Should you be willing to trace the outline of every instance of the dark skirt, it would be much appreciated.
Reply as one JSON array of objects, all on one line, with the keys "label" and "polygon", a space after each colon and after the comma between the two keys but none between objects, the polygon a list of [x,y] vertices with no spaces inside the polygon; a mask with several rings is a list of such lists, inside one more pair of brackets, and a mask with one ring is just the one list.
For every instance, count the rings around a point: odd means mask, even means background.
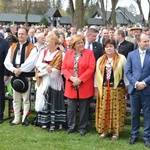
[{"label": "dark skirt", "polygon": [[39,112],[38,111],[38,115],[37,122],[38,120],[38,125],[42,126],[44,125],[48,126],[51,125],[55,125],[57,123],[61,124],[62,123],[66,123],[66,111],[65,107],[64,98],[63,94],[64,94],[63,90],[59,91],[55,90],[50,87],[49,87],[48,91],[45,94],[45,98],[46,100],[45,105],[43,111]]}]

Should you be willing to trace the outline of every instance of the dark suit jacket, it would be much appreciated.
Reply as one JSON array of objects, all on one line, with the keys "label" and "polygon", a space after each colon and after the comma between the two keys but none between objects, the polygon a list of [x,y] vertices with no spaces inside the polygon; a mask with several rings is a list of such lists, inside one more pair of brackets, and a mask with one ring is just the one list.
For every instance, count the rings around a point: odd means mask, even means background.
[{"label": "dark suit jacket", "polygon": [[29,36],[27,40],[30,42],[30,43],[35,44],[37,41],[36,37],[32,37],[34,38],[34,43],[33,43],[30,41],[30,37]]},{"label": "dark suit jacket", "polygon": [[134,44],[131,42],[124,40],[125,41],[121,43],[118,49],[118,53],[122,54],[127,58],[129,52],[133,51],[134,49]]},{"label": "dark suit jacket", "polygon": [[7,54],[9,48],[9,44],[8,44],[7,40],[0,38],[0,76],[3,78],[4,75],[9,76],[9,71],[7,70],[6,69],[4,65],[4,61]]},{"label": "dark suit jacket", "polygon": [[99,44],[102,38],[102,44],[101,42],[103,48],[104,43],[106,39],[106,38],[99,36],[98,37],[97,43],[98,42]]},{"label": "dark suit jacket", "polygon": [[142,91],[144,95],[150,95],[150,49],[147,50],[145,55],[144,64],[143,62],[143,67],[141,67],[141,63],[140,56],[138,48],[137,50],[135,50],[129,53],[127,58],[126,69],[126,75],[130,83],[128,89],[129,94],[133,94],[135,89],[135,83],[138,81],[143,81],[145,82],[147,86]]},{"label": "dark suit jacket", "polygon": [[101,43],[95,42],[93,44],[93,50],[96,61],[97,61],[99,57],[101,57],[104,53],[104,51],[102,47]]}]

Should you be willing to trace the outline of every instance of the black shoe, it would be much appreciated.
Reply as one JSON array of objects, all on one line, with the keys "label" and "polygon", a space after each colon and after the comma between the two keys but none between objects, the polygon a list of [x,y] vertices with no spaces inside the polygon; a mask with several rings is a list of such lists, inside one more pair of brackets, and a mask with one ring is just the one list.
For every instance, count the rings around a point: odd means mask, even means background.
[{"label": "black shoe", "polygon": [[38,118],[36,116],[31,123],[31,125],[39,126],[38,125]]},{"label": "black shoe", "polygon": [[135,142],[139,139],[137,138],[135,138],[131,137],[128,143],[131,145],[136,143]]},{"label": "black shoe", "polygon": [[83,136],[86,134],[86,131],[79,131],[79,133],[82,137]]},{"label": "black shoe", "polygon": [[69,134],[75,132],[75,129],[68,128],[70,129],[67,130],[67,134]]},{"label": "black shoe", "polygon": [[150,140],[146,140],[145,142],[144,140],[145,146],[150,148]]},{"label": "black shoe", "polygon": [[10,121],[10,126],[13,126],[18,125],[18,124],[11,122]]},{"label": "black shoe", "polygon": [[27,116],[24,120],[24,122],[22,122],[22,126],[28,126],[29,124],[28,123],[28,119]]}]

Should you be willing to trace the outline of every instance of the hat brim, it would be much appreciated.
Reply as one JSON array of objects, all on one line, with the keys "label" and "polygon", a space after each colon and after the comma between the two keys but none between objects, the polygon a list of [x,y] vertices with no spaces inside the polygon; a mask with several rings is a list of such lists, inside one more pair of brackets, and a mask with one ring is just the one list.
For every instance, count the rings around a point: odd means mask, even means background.
[{"label": "hat brim", "polygon": [[23,78],[24,77],[21,78],[17,77],[13,77],[11,80],[11,84],[14,90],[20,93],[25,93],[28,89],[28,83],[27,79]]},{"label": "hat brim", "polygon": [[141,27],[137,28],[139,27],[134,27],[129,30],[143,30],[143,28],[139,28]]}]

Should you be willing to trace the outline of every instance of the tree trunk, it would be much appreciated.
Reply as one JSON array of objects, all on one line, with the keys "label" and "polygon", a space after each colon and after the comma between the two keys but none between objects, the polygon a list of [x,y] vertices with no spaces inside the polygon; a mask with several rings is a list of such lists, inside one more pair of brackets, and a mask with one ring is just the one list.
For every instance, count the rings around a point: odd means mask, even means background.
[{"label": "tree trunk", "polygon": [[[104,0],[100,0],[101,9],[103,21],[104,25],[107,26],[107,6],[106,8],[106,12],[105,9]],[[106,7],[107,5],[107,0],[106,1]]]},{"label": "tree trunk", "polygon": [[73,0],[69,0],[70,9],[72,21],[72,26],[75,26],[74,15],[75,17],[75,12]]},{"label": "tree trunk", "polygon": [[148,26],[150,29],[150,0],[148,0],[149,7],[148,20]]},{"label": "tree trunk", "polygon": [[117,2],[118,4],[118,0],[111,0],[112,6],[112,11],[108,21],[110,25],[111,24],[113,25],[111,26],[116,26],[117,25],[116,20],[116,11],[115,13]]},{"label": "tree trunk", "polygon": [[143,23],[145,27],[146,25],[146,21],[144,17],[143,10],[142,12],[141,0],[135,0],[136,4],[137,3],[140,13],[143,17]]},{"label": "tree trunk", "polygon": [[28,26],[28,16],[31,5],[31,0],[27,0],[29,1],[25,0],[25,24],[27,28]]},{"label": "tree trunk", "polygon": [[84,7],[83,0],[78,1],[80,0],[76,0],[75,4],[76,8],[75,12],[74,21],[77,29],[82,28],[83,27],[84,17]]}]

